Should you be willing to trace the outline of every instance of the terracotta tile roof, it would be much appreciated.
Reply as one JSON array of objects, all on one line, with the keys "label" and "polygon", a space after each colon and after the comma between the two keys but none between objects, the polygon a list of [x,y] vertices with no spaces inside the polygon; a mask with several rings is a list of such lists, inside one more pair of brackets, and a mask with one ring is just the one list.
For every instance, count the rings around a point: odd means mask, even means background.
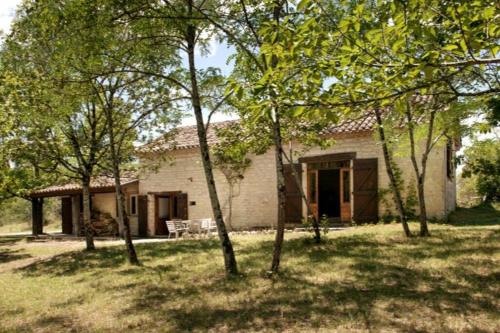
[{"label": "terracotta tile roof", "polygon": [[372,131],[376,123],[375,115],[369,113],[354,119],[350,119],[340,123],[340,124],[331,127],[324,130],[322,134],[331,134],[356,133],[363,132]]},{"label": "terracotta tile roof", "polygon": [[[180,127],[171,132],[168,140],[166,137],[162,137],[141,148],[142,152],[150,151],[154,152],[174,150],[195,148],[199,146],[199,142],[197,134],[197,125]],[[376,121],[374,116],[370,114],[371,115],[364,115],[355,119],[346,121],[342,123],[327,129],[321,133],[327,135],[331,134],[350,133],[355,133],[371,131]],[[229,120],[231,121],[218,122],[210,124],[207,133],[207,140],[209,145],[217,144],[218,140],[215,130],[226,127],[238,121],[239,120]]]},{"label": "terracotta tile roof", "polygon": [[[75,194],[81,193],[82,189],[82,185],[76,182],[72,182],[66,184],[49,186],[44,188],[35,190],[30,193],[30,196],[35,197],[45,197]],[[90,192],[114,192],[114,179],[111,177],[105,176],[101,176],[95,178],[91,180],[90,187]],[[121,182],[122,186],[126,186],[138,181],[137,178],[131,177],[122,177]]]},{"label": "terracotta tile roof", "polygon": [[[197,148],[199,144],[196,125],[180,127],[147,145],[141,147],[140,152],[156,152],[183,149]],[[355,119],[349,119],[322,131],[321,135],[328,135],[369,132],[373,130],[376,123],[374,112],[368,111]],[[208,129],[207,134],[208,145],[212,145],[218,142],[216,134],[216,129],[223,128],[239,121],[237,120],[230,120],[221,122],[211,123]],[[412,98],[412,103],[417,104],[426,104],[431,102],[433,98],[431,95],[414,95]],[[381,112],[385,113],[385,109]]]}]

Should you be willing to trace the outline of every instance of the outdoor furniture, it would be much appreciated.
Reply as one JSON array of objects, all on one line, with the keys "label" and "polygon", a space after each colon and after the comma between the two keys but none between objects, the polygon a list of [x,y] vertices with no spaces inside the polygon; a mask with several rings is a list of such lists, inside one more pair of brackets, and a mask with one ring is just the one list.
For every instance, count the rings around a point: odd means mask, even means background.
[{"label": "outdoor furniture", "polygon": [[201,220],[196,220],[190,220],[188,226],[188,232],[194,234],[201,234],[202,232],[201,223],[202,225]]},{"label": "outdoor furniture", "polygon": [[206,232],[208,236],[211,236],[212,231],[217,231],[216,223],[210,218],[206,219],[202,219],[201,222],[201,228],[202,232]]},{"label": "outdoor furniture", "polygon": [[184,226],[183,222],[180,220],[172,220],[170,221],[166,221],[167,229],[169,233],[167,238],[172,238],[173,235],[177,239],[180,235],[181,237],[183,233],[188,231],[188,228]]}]

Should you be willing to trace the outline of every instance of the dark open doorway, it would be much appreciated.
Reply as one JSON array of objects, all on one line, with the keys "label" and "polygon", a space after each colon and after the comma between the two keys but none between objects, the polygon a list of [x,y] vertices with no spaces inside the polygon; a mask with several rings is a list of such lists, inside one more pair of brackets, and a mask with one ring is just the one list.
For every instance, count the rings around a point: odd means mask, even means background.
[{"label": "dark open doorway", "polygon": [[155,228],[155,235],[168,235],[168,230],[166,226],[166,221],[176,219],[187,220],[188,216],[187,201],[187,194],[179,192],[164,192],[166,193],[156,194],[155,197],[155,219],[156,223]]},{"label": "dark open doorway", "polygon": [[319,201],[319,218],[325,216],[330,219],[332,218],[336,219],[340,218],[340,173],[339,169],[333,169],[329,170],[319,170],[318,175],[319,176],[318,183],[319,191],[318,195]]}]

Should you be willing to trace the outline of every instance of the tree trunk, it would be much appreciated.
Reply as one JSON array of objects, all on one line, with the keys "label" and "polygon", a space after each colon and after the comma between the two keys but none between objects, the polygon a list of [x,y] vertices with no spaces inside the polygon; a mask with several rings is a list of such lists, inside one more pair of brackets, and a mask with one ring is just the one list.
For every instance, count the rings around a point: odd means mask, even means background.
[{"label": "tree trunk", "polygon": [[390,186],[392,190],[394,199],[396,206],[398,212],[400,217],[404,232],[407,237],[411,237],[412,235],[407,222],[407,218],[405,213],[401,194],[400,189],[397,183],[392,164],[392,160],[386,140],[382,121],[380,111],[380,109],[376,106],[374,109],[378,126],[378,130],[380,138],[382,145],[385,164],[388,177],[390,181]]},{"label": "tree trunk", "polygon": [[85,177],[82,181],[82,185],[83,207],[83,223],[85,235],[86,243],[86,250],[95,250],[95,248],[91,223],[90,190],[89,192],[90,185],[90,181],[89,177]]},{"label": "tree trunk", "polygon": [[279,111],[275,107],[274,112],[275,118],[273,122],[273,132],[275,148],[275,155],[277,178],[278,211],[277,220],[277,227],[272,260],[271,271],[272,274],[278,273],[284,236],[285,220],[285,205],[286,199],[285,182],[283,160],[283,151],[280,122]]},{"label": "tree trunk", "polygon": [[[195,63],[195,49],[196,27],[190,23],[187,28],[186,38],[187,46],[189,67],[191,86],[191,96],[193,109],[197,125],[197,132],[200,145],[200,151],[206,179],[210,199],[213,213],[215,220],[222,249],[225,265],[225,270],[228,275],[235,275],[238,273],[236,260],[232,244],[229,237],[223,218],[221,207],[216,188],[213,172],[212,163],[210,157],[202,111],[200,98],[198,88],[197,75]],[[189,11],[188,16],[192,16],[192,1],[188,2]]]},{"label": "tree trunk", "polygon": [[130,228],[130,221],[125,209],[125,197],[123,193],[120,178],[120,171],[114,165],[115,191],[116,191],[118,214],[119,223],[123,226],[123,236],[125,240],[128,256],[129,262],[134,265],[139,265],[139,262],[134,245],[132,240]]},{"label": "tree trunk", "polygon": [[428,229],[426,207],[424,191],[424,181],[423,177],[420,177],[418,181],[418,188],[419,208],[420,212],[419,216],[420,226],[420,236],[424,237],[429,236],[430,236],[430,233]]},{"label": "tree trunk", "polygon": [[132,240],[130,228],[130,221],[125,208],[126,203],[121,184],[120,165],[119,157],[117,153],[114,132],[114,127],[113,116],[110,109],[106,109],[106,116],[108,127],[108,131],[111,157],[112,161],[112,167],[115,184],[115,188],[117,203],[118,217],[118,221],[123,230],[123,236],[125,240],[129,262],[134,265],[139,265],[139,261]]},{"label": "tree trunk", "polygon": [[290,151],[290,157],[287,157],[286,154],[283,154],[290,164],[291,166],[292,173],[294,177],[296,184],[299,189],[302,199],[306,206],[307,212],[307,217],[312,216],[312,222],[313,228],[315,235],[314,239],[318,245],[321,241],[321,236],[320,227],[318,222],[311,208],[309,200],[303,189],[301,180],[294,167],[294,162],[292,158],[292,151]]},{"label": "tree trunk", "polygon": [[424,187],[428,154],[431,148],[432,135],[433,131],[435,112],[431,112],[428,131],[425,146],[425,150],[422,155],[421,164],[421,170],[419,170],[416,155],[416,144],[414,134],[414,123],[412,115],[411,101],[407,99],[406,103],[406,114],[410,143],[411,159],[417,182],[417,189],[419,205],[420,236],[430,236],[427,224],[427,218]]}]

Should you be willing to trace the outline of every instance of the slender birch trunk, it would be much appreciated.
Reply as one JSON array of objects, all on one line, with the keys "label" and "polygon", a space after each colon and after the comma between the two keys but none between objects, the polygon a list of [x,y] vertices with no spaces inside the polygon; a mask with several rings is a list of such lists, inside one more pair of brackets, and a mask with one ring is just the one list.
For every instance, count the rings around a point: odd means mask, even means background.
[{"label": "slender birch trunk", "polygon": [[407,100],[406,111],[407,124],[410,142],[410,147],[411,159],[417,182],[417,190],[419,205],[420,236],[425,237],[431,235],[428,229],[425,194],[425,180],[428,156],[431,148],[432,139],[432,135],[434,128],[435,112],[433,109],[430,114],[429,124],[425,146],[421,161],[421,171],[417,163],[416,150],[416,144],[414,134],[414,121],[412,115],[410,100]]},{"label": "slender birch trunk", "polygon": [[123,237],[124,237],[128,255],[129,262],[134,265],[139,265],[139,261],[137,257],[136,251],[132,240],[130,228],[130,221],[125,208],[125,197],[123,193],[121,182],[120,162],[116,147],[114,132],[114,125],[113,116],[110,109],[105,109],[108,128],[108,133],[110,142],[110,153],[112,161],[112,167],[115,184],[115,189],[117,202],[118,220],[123,229]]},{"label": "slender birch trunk", "polygon": [[[191,87],[191,97],[193,109],[197,125],[197,131],[200,147],[200,151],[210,199],[215,221],[217,225],[218,234],[221,244],[224,260],[226,273],[229,275],[235,275],[238,273],[236,260],[232,244],[225,225],[214,179],[212,164],[210,157],[209,150],[203,118],[201,103],[198,87],[197,75],[195,61],[196,28],[193,24],[189,24],[186,33],[186,37]],[[193,12],[193,5],[192,0],[188,0],[188,17],[192,16]]]},{"label": "slender birch trunk", "polygon": [[282,143],[280,119],[279,115],[279,111],[276,107],[274,110],[273,133],[275,148],[275,156],[277,180],[278,211],[277,218],[277,227],[275,239],[271,269],[272,274],[278,273],[284,237],[285,221],[285,204],[286,200],[285,183],[283,159],[283,147]]},{"label": "slender birch trunk", "polygon": [[392,164],[392,159],[387,143],[385,136],[385,132],[383,126],[380,109],[375,106],[374,111],[378,127],[378,130],[383,149],[383,153],[386,169],[393,195],[397,210],[400,217],[404,232],[407,237],[411,237],[412,235],[407,222],[407,218],[404,209],[402,197],[399,187],[397,183]]},{"label": "slender birch trunk", "polygon": [[85,236],[86,244],[86,250],[95,250],[95,246],[93,236],[93,231],[91,223],[90,190],[90,177],[83,177],[82,182],[83,211],[83,224]]}]

